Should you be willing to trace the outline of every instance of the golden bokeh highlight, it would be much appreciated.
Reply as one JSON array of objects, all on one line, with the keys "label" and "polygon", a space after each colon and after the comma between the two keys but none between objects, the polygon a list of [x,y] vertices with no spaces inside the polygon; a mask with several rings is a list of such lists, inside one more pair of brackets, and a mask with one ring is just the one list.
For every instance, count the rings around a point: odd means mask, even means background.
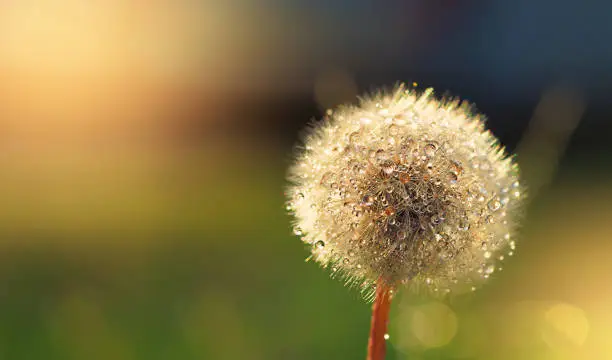
[{"label": "golden bokeh highlight", "polygon": [[424,347],[431,348],[440,347],[448,344],[453,339],[456,334],[458,325],[458,319],[454,312],[446,305],[440,302],[434,302],[418,307],[415,312],[411,324],[411,328],[415,336]]},{"label": "golden bokeh highlight", "polygon": [[43,1],[10,1],[0,7],[0,116],[1,142],[29,148],[51,146],[51,142],[69,144],[98,141],[114,137],[119,146],[135,142],[150,142],[169,137],[186,122],[204,122],[221,121],[215,113],[219,102],[230,101],[211,94],[237,83],[249,83],[241,73],[243,67],[251,67],[258,57],[249,46],[256,40],[245,29],[249,21],[248,7],[238,11],[229,5],[211,1],[148,2],[53,0]]},{"label": "golden bokeh highlight", "polygon": [[589,333],[590,327],[585,311],[578,307],[563,303],[552,305],[544,314],[545,322],[542,331],[542,339],[553,349],[562,351],[569,347],[579,347],[583,345],[587,339]]},{"label": "golden bokeh highlight", "polygon": [[229,21],[239,23],[247,15],[219,2],[207,1],[148,2],[53,0],[45,2],[26,0],[4,4],[0,10],[0,64],[13,70],[22,70],[44,74],[50,71],[66,74],[103,71],[129,70],[139,72],[152,72],[158,75],[173,75],[193,76],[196,68],[203,70],[232,60],[232,56],[239,55],[238,46],[246,43],[249,38],[236,35],[245,35],[240,26],[224,26]]},{"label": "golden bokeh highlight", "polygon": [[441,347],[449,344],[456,334],[458,329],[458,320],[456,314],[445,304],[441,302],[432,302],[421,305],[406,307],[405,311],[400,315],[398,323],[398,338],[396,346],[401,349],[407,351],[411,351],[415,349],[424,349]]}]

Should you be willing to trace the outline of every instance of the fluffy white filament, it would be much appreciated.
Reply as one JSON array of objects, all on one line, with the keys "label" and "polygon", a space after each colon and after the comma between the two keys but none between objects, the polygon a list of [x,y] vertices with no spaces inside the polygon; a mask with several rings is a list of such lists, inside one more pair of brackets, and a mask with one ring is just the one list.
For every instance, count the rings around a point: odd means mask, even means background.
[{"label": "fluffy white filament", "polygon": [[452,100],[440,101],[433,96],[433,89],[428,89],[421,93],[400,86],[391,92],[383,92],[361,101],[359,106],[345,106],[329,113],[327,117],[313,127],[289,172],[288,210],[295,215],[294,231],[311,249],[313,259],[346,279],[348,284],[358,285],[369,295],[375,280],[380,279],[395,287],[405,283],[443,293],[463,289],[472,289],[500,268],[500,262],[505,256],[513,254],[517,209],[521,204],[522,189],[518,181],[518,168],[490,132],[486,131],[480,115],[470,113],[469,106]]}]

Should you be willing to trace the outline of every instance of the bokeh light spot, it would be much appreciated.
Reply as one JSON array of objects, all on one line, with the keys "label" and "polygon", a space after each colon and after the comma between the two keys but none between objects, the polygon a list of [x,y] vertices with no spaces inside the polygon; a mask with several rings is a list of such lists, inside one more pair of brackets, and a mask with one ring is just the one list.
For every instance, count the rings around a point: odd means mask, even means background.
[{"label": "bokeh light spot", "polygon": [[427,348],[431,348],[440,347],[448,344],[454,337],[457,331],[458,321],[454,312],[447,306],[439,302],[432,302],[419,307],[414,312],[411,323],[411,329],[414,335],[422,345]]},{"label": "bokeh light spot", "polygon": [[585,313],[582,309],[572,305],[562,303],[551,306],[545,313],[545,325],[542,332],[542,338],[552,349],[563,350],[570,346],[580,347],[584,344],[588,336],[590,325]]}]

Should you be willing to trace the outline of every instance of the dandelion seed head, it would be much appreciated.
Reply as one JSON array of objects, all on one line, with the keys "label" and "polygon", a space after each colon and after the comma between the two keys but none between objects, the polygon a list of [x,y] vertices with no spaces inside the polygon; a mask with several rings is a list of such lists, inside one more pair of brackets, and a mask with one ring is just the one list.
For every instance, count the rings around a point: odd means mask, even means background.
[{"label": "dandelion seed head", "polygon": [[382,92],[361,100],[359,106],[344,106],[328,112],[326,117],[312,128],[290,169],[287,207],[294,216],[294,231],[310,247],[313,260],[332,270],[332,276],[340,276],[350,285],[357,285],[369,295],[376,280],[380,278],[393,287],[408,284],[442,292],[463,288],[471,289],[493,274],[503,254],[515,249],[514,236],[522,200],[523,188],[518,179],[518,167],[493,135],[485,129],[482,115],[472,113],[469,106],[456,100],[437,100],[431,88],[421,92],[400,86],[389,92]]}]

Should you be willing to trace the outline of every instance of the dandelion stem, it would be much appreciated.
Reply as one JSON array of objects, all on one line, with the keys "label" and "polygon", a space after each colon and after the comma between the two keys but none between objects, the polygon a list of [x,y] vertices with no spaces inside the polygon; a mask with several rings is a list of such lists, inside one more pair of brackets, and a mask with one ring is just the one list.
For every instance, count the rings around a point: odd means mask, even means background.
[{"label": "dandelion stem", "polygon": [[386,341],[385,336],[387,329],[391,297],[390,299],[390,289],[383,280],[379,279],[377,285],[375,301],[372,307],[371,327],[369,336],[367,360],[384,360],[386,349]]}]

